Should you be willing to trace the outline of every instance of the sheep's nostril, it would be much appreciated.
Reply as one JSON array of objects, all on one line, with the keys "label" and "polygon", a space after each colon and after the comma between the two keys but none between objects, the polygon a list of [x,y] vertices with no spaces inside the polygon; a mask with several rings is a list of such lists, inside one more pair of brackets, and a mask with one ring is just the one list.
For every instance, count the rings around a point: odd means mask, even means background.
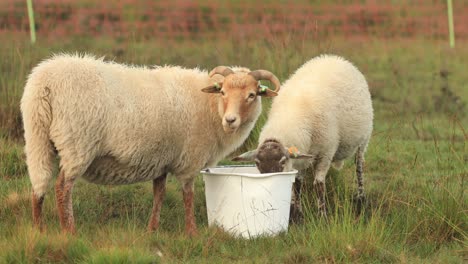
[{"label": "sheep's nostril", "polygon": [[231,124],[235,122],[236,121],[236,117],[226,117],[225,119],[227,123]]}]

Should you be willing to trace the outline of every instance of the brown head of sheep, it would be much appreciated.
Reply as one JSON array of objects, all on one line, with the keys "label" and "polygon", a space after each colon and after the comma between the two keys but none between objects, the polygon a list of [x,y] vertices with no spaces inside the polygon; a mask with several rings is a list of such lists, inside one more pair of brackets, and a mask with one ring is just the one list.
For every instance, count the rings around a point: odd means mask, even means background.
[{"label": "brown head of sheep", "polygon": [[[225,66],[218,66],[211,71],[209,75],[212,77],[217,74],[224,76],[224,81],[219,83],[215,82],[214,84],[202,89],[203,92],[221,94],[218,103],[218,111],[222,121],[223,128],[226,133],[234,133],[243,123],[247,121],[254,111],[252,110],[260,104],[260,100],[259,96],[270,97],[276,96],[280,88],[280,83],[277,77],[270,72],[265,70],[257,70],[249,72],[235,72],[231,69]],[[270,90],[260,84],[260,80],[268,80],[275,86],[275,90]]]},{"label": "brown head of sheep", "polygon": [[237,157],[233,158],[233,161],[255,161],[256,165],[258,169],[261,173],[273,173],[277,172],[288,171],[292,169],[291,159],[309,159],[313,157],[312,155],[300,153],[297,149],[293,147],[287,148],[280,142],[275,139],[271,138],[266,140],[261,144],[260,144],[256,150],[249,151]]}]

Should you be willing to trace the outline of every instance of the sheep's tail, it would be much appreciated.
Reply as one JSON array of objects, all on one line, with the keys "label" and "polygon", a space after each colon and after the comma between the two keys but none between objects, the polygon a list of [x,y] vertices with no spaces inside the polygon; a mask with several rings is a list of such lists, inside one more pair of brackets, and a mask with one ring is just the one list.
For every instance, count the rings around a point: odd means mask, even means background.
[{"label": "sheep's tail", "polygon": [[34,81],[30,78],[27,83],[25,89],[21,102],[21,108],[23,119],[24,129],[26,161],[34,195],[39,198],[44,196],[50,181],[53,177],[55,152],[55,149],[50,138],[50,128],[52,120],[51,95],[48,87],[33,85]]}]

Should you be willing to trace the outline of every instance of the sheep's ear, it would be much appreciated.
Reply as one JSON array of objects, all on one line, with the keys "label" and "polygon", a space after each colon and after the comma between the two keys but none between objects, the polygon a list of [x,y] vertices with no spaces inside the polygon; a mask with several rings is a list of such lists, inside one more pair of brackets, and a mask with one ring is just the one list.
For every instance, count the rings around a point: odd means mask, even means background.
[{"label": "sheep's ear", "polygon": [[256,157],[257,152],[256,150],[252,150],[244,153],[232,159],[232,161],[254,161]]},{"label": "sheep's ear", "polygon": [[214,84],[209,86],[202,89],[201,90],[202,92],[209,93],[220,93],[223,83],[214,83]]},{"label": "sheep's ear", "polygon": [[262,85],[259,81],[258,88],[258,95],[265,97],[274,97],[278,95],[278,93],[272,90],[268,89],[268,87],[264,85]]},{"label": "sheep's ear", "polygon": [[286,150],[288,150],[289,156],[292,159],[310,159],[314,157],[313,155],[308,154],[304,154],[300,152],[299,151],[296,147],[292,146],[294,147],[290,147]]},{"label": "sheep's ear", "polygon": [[259,92],[258,95],[265,97],[274,97],[278,95],[278,93],[273,91],[273,90],[268,89],[264,92]]}]

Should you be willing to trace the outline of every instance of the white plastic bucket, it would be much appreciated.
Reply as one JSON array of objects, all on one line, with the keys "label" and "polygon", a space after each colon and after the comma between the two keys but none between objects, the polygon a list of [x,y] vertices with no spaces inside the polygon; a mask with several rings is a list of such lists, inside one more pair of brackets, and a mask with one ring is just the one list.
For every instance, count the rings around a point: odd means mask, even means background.
[{"label": "white plastic bucket", "polygon": [[229,166],[225,167],[217,167],[202,171],[203,177],[205,184],[205,193],[207,206],[208,222],[210,226],[215,225],[219,226],[232,234],[237,235],[247,238],[251,238],[262,235],[271,236],[283,231],[287,231],[289,219],[292,185],[295,180],[297,170],[289,172],[271,173],[260,174],[256,167],[250,166]]}]

